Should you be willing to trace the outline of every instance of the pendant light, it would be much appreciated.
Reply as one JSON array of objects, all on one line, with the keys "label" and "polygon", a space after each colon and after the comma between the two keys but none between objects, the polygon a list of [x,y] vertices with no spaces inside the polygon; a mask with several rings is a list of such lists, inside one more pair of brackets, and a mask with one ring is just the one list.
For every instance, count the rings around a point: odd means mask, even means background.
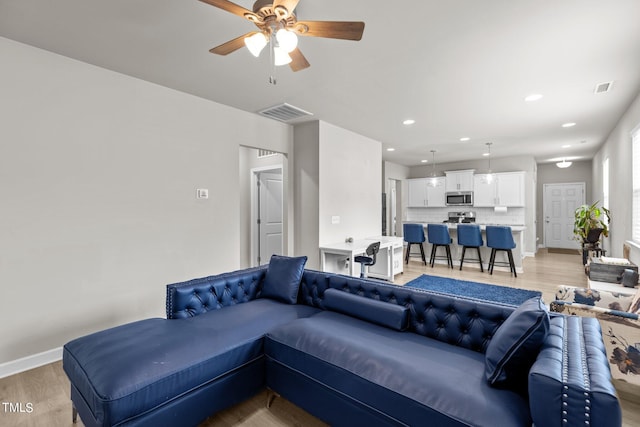
[{"label": "pendant light", "polygon": [[491,183],[493,180],[493,175],[491,167],[491,148],[492,142],[487,142],[486,144],[488,148],[488,150],[486,154],[488,158],[488,172],[486,178],[488,183]]},{"label": "pendant light", "polygon": [[432,156],[432,169],[431,178],[428,183],[430,187],[436,187],[437,183],[436,166],[435,156],[436,150],[431,150]]}]

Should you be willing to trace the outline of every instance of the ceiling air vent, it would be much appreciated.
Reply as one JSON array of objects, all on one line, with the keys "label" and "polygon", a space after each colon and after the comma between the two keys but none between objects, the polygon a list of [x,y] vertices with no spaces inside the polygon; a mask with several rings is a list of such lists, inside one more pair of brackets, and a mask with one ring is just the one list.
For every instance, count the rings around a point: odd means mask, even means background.
[{"label": "ceiling air vent", "polygon": [[278,153],[273,151],[262,149],[258,149],[257,152],[257,158],[264,158],[274,156],[278,154]]},{"label": "ceiling air vent", "polygon": [[284,103],[259,111],[258,113],[263,116],[283,122],[286,122],[307,116],[311,116],[313,114],[299,108],[286,103]]},{"label": "ceiling air vent", "polygon": [[594,91],[595,94],[604,93],[609,92],[610,91],[612,87],[613,81],[609,81],[611,82],[605,82],[597,84]]}]

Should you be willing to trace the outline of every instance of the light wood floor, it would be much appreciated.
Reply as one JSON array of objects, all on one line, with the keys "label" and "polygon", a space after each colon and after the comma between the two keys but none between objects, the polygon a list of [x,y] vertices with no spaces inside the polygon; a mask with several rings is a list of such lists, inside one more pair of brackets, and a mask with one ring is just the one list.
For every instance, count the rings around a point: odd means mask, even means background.
[{"label": "light wood floor", "polygon": [[[71,404],[69,398],[69,382],[62,369],[61,362],[57,362],[0,380],[0,402],[29,403],[33,404],[33,413],[7,413],[0,405],[0,426],[20,427],[61,426],[71,426]],[[396,284],[403,284],[423,274],[429,274],[515,287],[538,290],[542,291],[545,302],[552,301],[557,285],[562,284],[581,286],[587,286],[579,255],[551,254],[542,249],[536,256],[524,259],[524,272],[514,278],[507,272],[495,270],[492,276],[482,272],[471,264],[465,265],[462,271],[449,269],[444,265],[437,265],[433,268],[423,266],[419,258],[412,258],[404,273],[396,277]],[[219,426],[267,427],[272,426],[302,426],[306,427],[325,426],[323,423],[284,399],[278,397],[269,409],[266,408],[267,392],[263,393],[243,403],[220,413],[204,422],[200,427]],[[640,426],[640,397],[632,402],[622,399],[623,415],[623,427],[631,427]]]}]

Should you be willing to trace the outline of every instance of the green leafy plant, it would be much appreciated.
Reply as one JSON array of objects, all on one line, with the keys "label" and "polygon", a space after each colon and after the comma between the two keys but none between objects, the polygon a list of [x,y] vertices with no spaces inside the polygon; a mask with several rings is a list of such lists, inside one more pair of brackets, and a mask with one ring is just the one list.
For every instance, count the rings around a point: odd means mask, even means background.
[{"label": "green leafy plant", "polygon": [[591,205],[583,205],[576,209],[575,213],[574,230],[574,234],[577,240],[581,242],[585,241],[591,230],[596,229],[600,229],[602,230],[601,234],[607,238],[609,234],[610,212],[606,207],[598,207],[598,202],[596,202]]}]

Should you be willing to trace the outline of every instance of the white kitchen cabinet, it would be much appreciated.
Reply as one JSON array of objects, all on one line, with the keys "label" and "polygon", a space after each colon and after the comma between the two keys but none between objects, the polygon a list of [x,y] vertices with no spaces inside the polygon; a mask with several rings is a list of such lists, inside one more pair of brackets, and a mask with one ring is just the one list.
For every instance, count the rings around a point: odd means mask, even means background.
[{"label": "white kitchen cabinet", "polygon": [[474,170],[461,170],[459,171],[446,171],[446,192],[465,191],[474,191]]},{"label": "white kitchen cabinet", "polygon": [[408,192],[407,207],[445,207],[445,177],[436,177],[434,178],[425,178],[411,179],[407,180],[408,184]]},{"label": "white kitchen cabinet", "polygon": [[495,174],[476,174],[474,177],[474,190],[473,207],[494,207],[496,204],[496,185]]},{"label": "white kitchen cabinet", "polygon": [[515,207],[525,207],[525,172],[509,172],[497,174],[497,201],[496,205],[500,206]]},{"label": "white kitchen cabinet", "polygon": [[426,201],[427,197],[426,192],[426,178],[421,178],[417,179],[407,179],[408,186],[408,190],[407,207],[422,207],[426,206]]},{"label": "white kitchen cabinet", "polygon": [[492,207],[496,206],[517,207],[522,207],[525,205],[524,188],[524,182],[525,172],[512,172],[489,174],[478,174],[474,176],[474,207]]}]

